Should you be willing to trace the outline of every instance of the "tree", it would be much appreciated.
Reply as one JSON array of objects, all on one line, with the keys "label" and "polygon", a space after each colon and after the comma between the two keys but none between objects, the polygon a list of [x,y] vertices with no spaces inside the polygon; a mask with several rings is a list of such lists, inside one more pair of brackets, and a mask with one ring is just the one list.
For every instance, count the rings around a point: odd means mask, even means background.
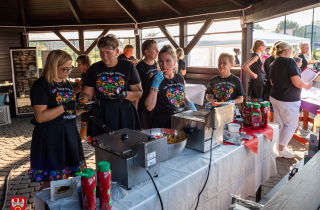
[{"label": "tree", "polygon": [[[301,37],[305,37],[305,32],[306,28],[305,26],[301,26],[296,22],[294,21],[286,20],[286,30],[291,29],[293,29],[293,36]],[[285,24],[284,20],[282,21],[280,21],[277,25],[277,26],[275,30],[276,33],[278,33],[281,31],[279,30],[284,30],[284,22]]]},{"label": "tree", "polygon": [[145,35],[145,38],[152,37],[156,37],[156,35],[157,35],[161,32],[156,32],[152,31],[152,32]]},{"label": "tree", "polygon": [[265,28],[260,25],[256,23],[253,24],[253,29],[261,30],[265,30]]}]

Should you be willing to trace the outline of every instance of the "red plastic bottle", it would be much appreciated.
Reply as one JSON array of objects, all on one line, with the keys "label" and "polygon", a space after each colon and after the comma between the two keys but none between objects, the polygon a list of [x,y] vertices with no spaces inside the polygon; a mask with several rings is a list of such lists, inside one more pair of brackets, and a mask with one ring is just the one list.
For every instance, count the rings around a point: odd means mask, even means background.
[{"label": "red plastic bottle", "polygon": [[252,109],[251,108],[251,104],[250,102],[246,102],[246,104],[243,109],[243,113],[242,116],[243,114],[242,118],[244,119],[244,126],[250,126],[250,117]]},{"label": "red plastic bottle", "polygon": [[260,107],[262,120],[261,124],[261,128],[267,128],[268,126],[268,118],[269,114],[268,105],[266,102],[262,102],[261,104],[260,102],[261,108]]},{"label": "red plastic bottle", "polygon": [[99,189],[99,193],[100,209],[103,210],[111,210],[112,208],[111,186],[111,173],[110,166],[109,162],[105,161],[100,161],[98,164],[98,169],[97,176]]},{"label": "red plastic bottle", "polygon": [[81,180],[82,196],[83,202],[83,206],[84,210],[96,210],[96,178],[94,172],[94,170],[90,168],[86,168],[88,169],[83,169],[81,173],[76,173],[76,175],[78,175],[82,176]]},{"label": "red plastic bottle", "polygon": [[253,129],[259,129],[261,126],[262,119],[261,114],[260,105],[258,104],[255,104],[254,103],[252,112],[250,116],[251,123],[250,121],[251,127]]}]

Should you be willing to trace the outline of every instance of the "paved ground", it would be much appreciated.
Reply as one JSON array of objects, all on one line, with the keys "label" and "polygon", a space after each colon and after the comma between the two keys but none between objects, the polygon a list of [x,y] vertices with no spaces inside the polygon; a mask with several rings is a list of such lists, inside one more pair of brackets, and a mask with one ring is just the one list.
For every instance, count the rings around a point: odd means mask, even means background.
[{"label": "paved ground", "polygon": [[[31,135],[32,137],[33,126],[29,123],[32,118],[12,118],[12,124],[0,126],[0,196],[3,196],[4,192],[4,185],[6,176],[12,168],[16,166],[16,164],[22,162],[22,164],[13,170],[6,204],[6,209],[10,209],[10,202],[9,204],[10,197],[15,197],[19,196],[26,197],[27,201],[26,209],[34,209],[34,195],[40,187],[40,183],[32,183],[29,178],[28,171],[30,164],[29,158],[27,158],[30,153]],[[281,158],[276,159],[277,163],[278,174],[270,178],[263,186],[263,195],[267,194],[281,179],[292,167],[295,164],[304,157],[304,153],[307,149],[307,147],[300,143],[292,139],[288,147],[295,151],[296,155],[294,159],[289,160]],[[93,148],[83,141],[83,147],[85,154],[88,167],[95,169],[95,162]],[[299,132],[302,137],[306,137],[309,132],[308,130],[304,130],[300,128]],[[255,200],[255,195],[247,197],[247,199]],[[79,118],[77,118],[77,123],[79,126]],[[0,203],[2,205],[1,200]]]}]

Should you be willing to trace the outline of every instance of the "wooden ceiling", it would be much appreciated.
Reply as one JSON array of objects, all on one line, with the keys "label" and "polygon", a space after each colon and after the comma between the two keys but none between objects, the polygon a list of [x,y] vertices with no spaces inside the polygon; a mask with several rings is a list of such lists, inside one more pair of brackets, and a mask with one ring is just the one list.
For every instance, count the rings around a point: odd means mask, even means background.
[{"label": "wooden ceiling", "polygon": [[65,25],[94,24],[109,24],[132,23],[136,22],[140,23],[158,20],[183,17],[195,15],[236,10],[242,9],[263,0],[0,0],[0,26],[42,26]]}]

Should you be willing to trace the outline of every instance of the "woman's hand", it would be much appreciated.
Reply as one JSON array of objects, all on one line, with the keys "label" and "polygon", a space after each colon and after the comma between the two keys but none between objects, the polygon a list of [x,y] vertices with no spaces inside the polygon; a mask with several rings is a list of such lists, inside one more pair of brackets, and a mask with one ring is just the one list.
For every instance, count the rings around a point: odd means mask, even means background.
[{"label": "woman's hand", "polygon": [[164,79],[163,72],[161,71],[160,70],[154,78],[153,81],[152,86],[158,88],[160,84]]},{"label": "woman's hand", "polygon": [[63,104],[63,107],[65,111],[70,110],[75,110],[76,108],[79,104],[79,102],[77,101],[70,101],[68,102]]},{"label": "woman's hand", "polygon": [[305,88],[306,89],[311,89],[311,88],[313,84],[313,82],[311,83],[306,83]]},{"label": "woman's hand", "polygon": [[257,79],[258,78],[258,74],[253,73],[251,76],[252,79]]}]

